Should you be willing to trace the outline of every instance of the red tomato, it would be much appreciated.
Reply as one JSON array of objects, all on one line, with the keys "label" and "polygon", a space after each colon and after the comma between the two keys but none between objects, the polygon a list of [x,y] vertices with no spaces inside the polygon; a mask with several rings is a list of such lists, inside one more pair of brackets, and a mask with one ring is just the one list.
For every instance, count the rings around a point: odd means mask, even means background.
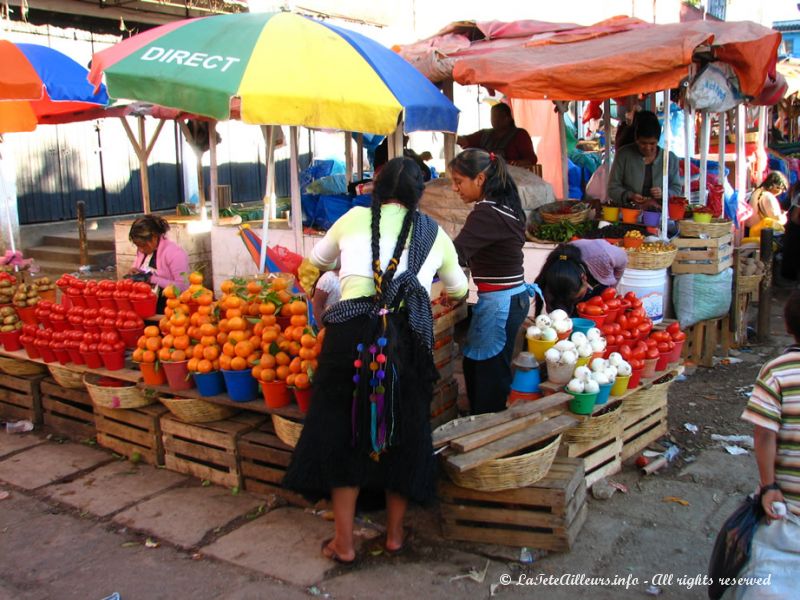
[{"label": "red tomato", "polygon": [[587,301],[587,305],[604,307],[605,303],[603,299],[602,296],[593,296]]},{"label": "red tomato", "polygon": [[616,322],[612,324],[611,324],[614,334],[620,334],[622,330],[622,328],[620,324]]},{"label": "red tomato", "polygon": [[627,344],[622,343],[624,344],[620,345],[619,352],[625,361],[630,361],[632,357],[632,351],[631,347]]},{"label": "red tomato", "polygon": [[612,324],[605,325],[605,323],[600,329],[604,336],[612,335],[616,332]]},{"label": "red tomato", "polygon": [[576,305],[576,308],[578,312],[586,314],[585,313],[586,304],[585,302],[581,302]]},{"label": "red tomato", "polygon": [[627,319],[629,327],[632,330],[637,329],[639,325],[642,321],[641,317],[632,315]]},{"label": "red tomato", "polygon": [[151,286],[144,282],[135,282],[132,289],[135,292],[142,294],[146,294],[152,291]]},{"label": "red tomato", "polygon": [[646,344],[648,348],[648,349],[656,347],[658,343],[659,342],[651,337],[646,340]]},{"label": "red tomato", "polygon": [[646,354],[646,358],[650,359],[657,358],[658,358],[660,354],[658,349],[655,347],[651,347],[653,348],[649,348]]},{"label": "red tomato", "polygon": [[585,308],[584,314],[591,316],[598,316],[603,315],[605,311],[604,311],[602,307],[595,304],[590,304],[588,302]]},{"label": "red tomato", "polygon": [[613,298],[611,299],[606,301],[607,306],[609,310],[615,310],[620,309],[621,306],[621,302],[619,298]]},{"label": "red tomato", "polygon": [[652,323],[648,320],[647,322],[643,322],[641,323],[637,326],[637,330],[639,333],[639,335],[647,335],[650,331],[652,327]]},{"label": "red tomato", "polygon": [[617,317],[616,324],[618,324],[622,330],[625,330],[629,328],[629,321],[628,317],[624,314],[622,314]]},{"label": "red tomato", "polygon": [[637,349],[632,352],[632,359],[640,360],[644,360],[646,356],[646,348],[645,350],[639,349]]},{"label": "red tomato", "polygon": [[86,308],[85,310],[84,308],[83,316],[87,319],[96,319],[98,316],[98,309],[94,308]]},{"label": "red tomato", "polygon": [[112,352],[113,348],[112,348],[111,344],[106,343],[102,343],[97,346],[97,350],[102,353],[108,353]]},{"label": "red tomato", "polygon": [[669,324],[667,328],[667,330],[670,334],[674,334],[679,332],[680,330],[680,326],[678,322],[674,322]]},{"label": "red tomato", "polygon": [[639,370],[644,368],[644,357],[640,358],[632,358],[629,362],[633,370]]},{"label": "red tomato", "polygon": [[117,352],[124,351],[125,349],[125,343],[121,341],[118,341],[113,344],[112,345],[113,351]]},{"label": "red tomato", "polygon": [[119,340],[118,334],[115,332],[104,332],[100,334],[100,340],[107,344],[113,344]]},{"label": "red tomato", "polygon": [[686,335],[683,331],[678,331],[677,333],[673,335],[673,341],[678,342],[684,341],[686,339]]},{"label": "red tomato", "polygon": [[140,326],[138,322],[133,320],[127,320],[122,323],[121,329],[135,329],[139,327]]},{"label": "red tomato", "polygon": [[657,350],[661,353],[665,353],[669,351],[670,349],[668,343],[664,342],[659,342],[657,345]]},{"label": "red tomato", "polygon": [[604,290],[601,294],[602,299],[606,302],[617,297],[617,289],[613,287],[609,287]]},{"label": "red tomato", "polygon": [[133,289],[134,281],[130,279],[123,279],[116,282],[116,286],[118,290],[123,290],[121,291],[129,292]]}]

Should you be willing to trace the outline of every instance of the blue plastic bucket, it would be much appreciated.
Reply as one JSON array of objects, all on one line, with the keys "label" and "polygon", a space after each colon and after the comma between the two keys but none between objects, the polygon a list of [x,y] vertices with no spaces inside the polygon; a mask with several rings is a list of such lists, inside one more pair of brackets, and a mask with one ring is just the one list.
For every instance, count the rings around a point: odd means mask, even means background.
[{"label": "blue plastic bucket", "polygon": [[605,404],[608,402],[613,384],[609,383],[610,384],[603,384],[599,386],[599,391],[596,399],[594,404],[600,405]]},{"label": "blue plastic bucket", "polygon": [[256,399],[259,391],[257,379],[253,378],[250,368],[242,371],[223,370],[224,381],[227,388],[228,394],[231,400],[237,402],[249,402]]},{"label": "blue plastic bucket", "polygon": [[574,317],[572,318],[573,328],[573,333],[577,332],[581,332],[585,334],[592,328],[596,326],[593,320],[582,318]]},{"label": "blue plastic bucket", "polygon": [[193,373],[195,384],[201,396],[207,397],[219,395],[225,393],[225,381],[223,375],[219,370],[207,373]]}]

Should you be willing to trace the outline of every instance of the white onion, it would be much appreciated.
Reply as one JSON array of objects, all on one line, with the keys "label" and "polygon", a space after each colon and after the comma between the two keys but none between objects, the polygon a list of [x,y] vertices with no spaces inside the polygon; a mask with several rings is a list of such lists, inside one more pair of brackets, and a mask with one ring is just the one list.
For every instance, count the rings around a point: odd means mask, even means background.
[{"label": "white onion", "polygon": [[585,358],[591,356],[593,353],[593,349],[591,345],[587,342],[577,346],[577,350],[580,357]]},{"label": "white onion", "polygon": [[572,321],[568,319],[565,320],[553,321],[553,326],[557,332],[562,333],[566,333],[572,329]]},{"label": "white onion", "polygon": [[536,317],[535,321],[535,325],[540,328],[543,329],[552,325],[552,320],[546,315],[543,314]]},{"label": "white onion", "polygon": [[557,363],[561,358],[561,352],[556,348],[554,347],[549,349],[545,353],[545,358],[548,362],[553,363]]},{"label": "white onion", "polygon": [[541,335],[541,328],[534,325],[529,327],[526,332],[526,337],[532,339],[538,339]]},{"label": "white onion", "polygon": [[602,333],[598,328],[594,327],[592,328],[591,328],[587,331],[586,335],[589,340],[598,339],[602,337]]},{"label": "white onion", "polygon": [[601,338],[602,339],[594,339],[590,341],[591,347],[593,352],[601,352],[605,350],[605,340]]},{"label": "white onion", "polygon": [[576,393],[583,393],[585,387],[583,381],[576,379],[571,379],[567,385],[567,390]]},{"label": "white onion", "polygon": [[574,365],[577,361],[577,355],[575,351],[571,350],[567,350],[562,353],[560,362],[566,365]]},{"label": "white onion", "polygon": [[599,385],[595,380],[590,380],[584,383],[584,389],[585,393],[595,393],[599,392]]},{"label": "white onion", "polygon": [[617,378],[618,371],[616,367],[609,366],[604,370],[604,374],[608,377],[609,381],[613,381]]},{"label": "white onion", "polygon": [[559,340],[554,347],[560,351],[571,350],[576,350],[576,345],[572,342],[568,340]]},{"label": "white onion", "polygon": [[612,352],[609,356],[608,361],[611,366],[617,366],[623,362],[624,360],[621,354],[617,352]]},{"label": "white onion", "polygon": [[562,320],[568,319],[568,315],[565,310],[560,309],[556,309],[549,314],[549,318],[554,322]]},{"label": "white onion", "polygon": [[579,346],[579,345],[583,343],[588,342],[588,338],[586,336],[583,332],[578,331],[573,333],[570,338],[572,342]]},{"label": "white onion", "polygon": [[618,370],[618,374],[623,377],[631,375],[632,371],[631,365],[628,363],[623,361],[617,368]]},{"label": "white onion", "polygon": [[607,365],[606,360],[602,358],[596,358],[591,361],[590,367],[591,366],[592,371],[596,372],[601,371],[605,369]]},{"label": "white onion", "polygon": [[600,371],[592,373],[592,379],[600,385],[605,385],[611,382],[608,377],[604,371]]},{"label": "white onion", "polygon": [[578,366],[574,371],[573,377],[580,380],[588,380],[591,376],[591,371],[588,367],[584,366]]},{"label": "white onion", "polygon": [[557,334],[556,330],[551,327],[546,327],[542,329],[541,339],[545,341],[555,341],[557,338]]}]

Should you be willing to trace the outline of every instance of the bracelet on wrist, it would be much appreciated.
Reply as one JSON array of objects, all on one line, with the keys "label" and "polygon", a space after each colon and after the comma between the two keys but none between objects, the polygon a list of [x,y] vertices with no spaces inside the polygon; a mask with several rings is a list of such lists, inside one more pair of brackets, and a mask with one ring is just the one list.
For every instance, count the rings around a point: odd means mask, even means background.
[{"label": "bracelet on wrist", "polygon": [[775,482],[774,481],[770,483],[762,486],[761,486],[759,490],[759,494],[762,495],[766,492],[768,491],[775,490],[780,490],[780,486]]}]

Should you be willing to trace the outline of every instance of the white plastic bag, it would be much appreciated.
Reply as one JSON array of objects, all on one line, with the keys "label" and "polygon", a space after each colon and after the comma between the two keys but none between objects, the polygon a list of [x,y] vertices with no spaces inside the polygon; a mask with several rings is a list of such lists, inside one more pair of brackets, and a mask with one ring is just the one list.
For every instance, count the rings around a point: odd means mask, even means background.
[{"label": "white plastic bag", "polygon": [[727,63],[715,62],[706,65],[690,84],[686,98],[689,105],[692,109],[713,112],[722,112],[732,109],[743,100],[740,90],[738,79],[732,68]]},{"label": "white plastic bag", "polygon": [[729,311],[732,298],[732,283],[733,271],[730,267],[716,275],[696,274],[677,275],[674,277],[673,300],[676,316],[682,328],[693,325],[701,321],[721,317]]},{"label": "white plastic bag", "polygon": [[590,177],[585,189],[585,194],[588,199],[598,199],[603,203],[608,203],[606,168],[601,164]]}]

